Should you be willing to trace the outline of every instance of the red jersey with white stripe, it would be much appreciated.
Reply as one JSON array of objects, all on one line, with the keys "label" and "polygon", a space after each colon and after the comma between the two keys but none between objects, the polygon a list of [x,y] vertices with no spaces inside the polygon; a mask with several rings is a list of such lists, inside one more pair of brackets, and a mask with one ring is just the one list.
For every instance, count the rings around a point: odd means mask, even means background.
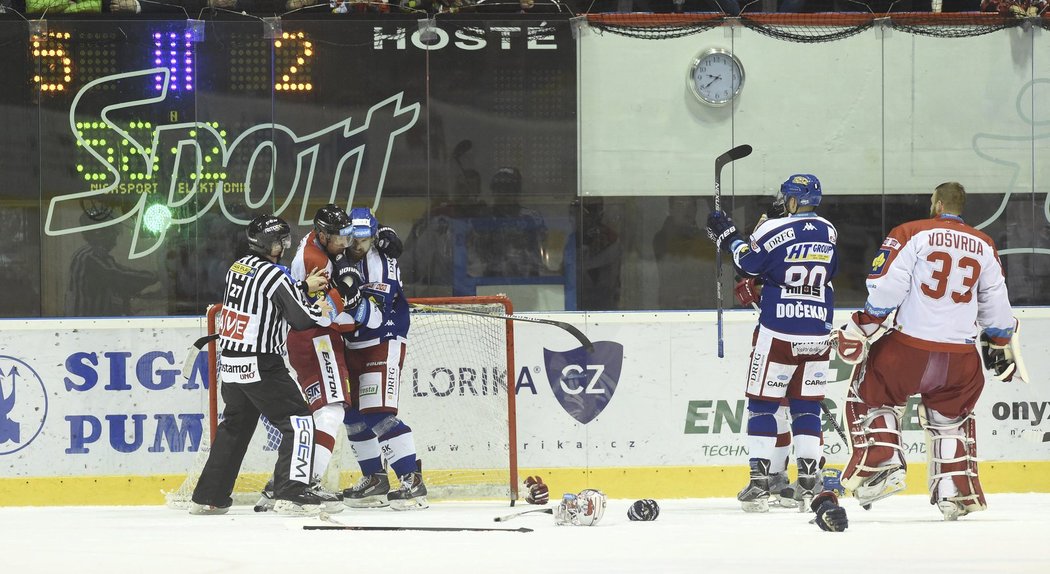
[{"label": "red jersey with white stripe", "polygon": [[894,228],[879,249],[867,279],[868,297],[865,312],[882,317],[897,309],[896,322],[902,333],[908,336],[901,339],[905,344],[933,351],[971,351],[981,328],[1001,344],[1009,341],[1015,325],[1002,267],[994,243],[989,236],[966,224],[957,216],[945,214],[936,218],[909,222]]},{"label": "red jersey with white stripe", "polygon": [[[324,247],[319,244],[316,231],[311,231],[301,240],[290,266],[290,270],[294,279],[298,281],[305,280],[306,276],[315,269],[324,269],[330,278],[333,272],[333,266]],[[330,287],[327,292],[316,292],[308,294],[308,299],[312,303],[327,295],[328,299],[333,305],[333,321],[332,328],[342,333],[352,332],[356,326],[348,315],[339,316],[343,313],[343,301],[336,288]]]}]

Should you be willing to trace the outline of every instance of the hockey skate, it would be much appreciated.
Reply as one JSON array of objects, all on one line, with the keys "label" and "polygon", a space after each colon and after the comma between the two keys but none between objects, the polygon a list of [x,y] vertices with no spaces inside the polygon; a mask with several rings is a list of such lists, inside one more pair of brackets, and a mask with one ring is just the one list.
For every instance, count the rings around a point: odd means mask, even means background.
[{"label": "hockey skate", "polygon": [[862,507],[868,510],[873,502],[881,500],[905,489],[905,469],[899,465],[890,465],[878,471],[870,477],[860,486],[853,490],[853,495]]},{"label": "hockey skate", "polygon": [[274,510],[277,514],[285,516],[316,516],[321,512],[324,501],[315,493],[307,487],[303,487],[299,489],[277,495],[274,505]]},{"label": "hockey skate", "polygon": [[741,503],[742,509],[746,512],[768,512],[770,493],[770,476],[769,471],[770,461],[766,459],[750,459],[750,483],[738,494],[737,498]]},{"label": "hockey skate", "polygon": [[329,514],[334,514],[344,511],[343,501],[344,497],[341,493],[331,492],[324,489],[319,478],[315,478],[315,482],[310,485],[309,491],[317,496],[322,502],[322,506],[324,511]]},{"label": "hockey skate", "polygon": [[387,496],[388,502],[393,510],[416,510],[425,509],[429,506],[426,498],[427,490],[423,480],[421,472],[417,471],[399,477],[400,482],[400,486],[398,490],[390,492]]},{"label": "hockey skate", "polygon": [[777,506],[783,508],[794,508],[798,505],[794,498],[794,489],[786,470],[770,474],[769,499],[769,506]]},{"label": "hockey skate", "polygon": [[819,484],[818,466],[816,459],[802,458],[797,458],[798,475],[794,490],[793,497],[798,505],[799,512],[807,512],[811,511],[811,503],[814,497],[820,491]]},{"label": "hockey skate", "polygon": [[935,503],[942,514],[944,521],[954,521],[961,517],[974,512],[985,510],[988,508],[983,500],[983,494],[979,497],[975,495],[969,496],[957,496],[946,498],[942,498]]},{"label": "hockey skate", "polygon": [[384,472],[361,477],[355,485],[348,489],[344,489],[342,493],[344,505],[351,508],[382,508],[390,505],[387,499],[390,488],[388,475]]},{"label": "hockey skate", "polygon": [[226,514],[229,510],[230,506],[217,506],[209,504],[202,504],[194,502],[191,502],[188,508],[189,514],[196,515],[221,515]]}]

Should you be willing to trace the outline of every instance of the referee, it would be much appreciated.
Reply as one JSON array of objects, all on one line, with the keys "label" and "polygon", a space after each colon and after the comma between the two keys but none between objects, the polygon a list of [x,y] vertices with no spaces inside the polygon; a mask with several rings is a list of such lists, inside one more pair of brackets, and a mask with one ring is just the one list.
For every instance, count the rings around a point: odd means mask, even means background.
[{"label": "referee", "polygon": [[311,415],[295,381],[291,378],[284,361],[288,327],[298,330],[330,325],[330,308],[325,302],[306,307],[300,296],[301,291],[315,291],[326,286],[327,278],[317,270],[297,285],[278,261],[291,244],[291,229],[285,221],[272,214],[254,218],[247,227],[249,253],[233,263],[226,275],[226,286],[221,317],[219,346],[221,350],[219,376],[225,408],[206,463],[192,497],[190,514],[224,514],[232,504],[231,494],[245,454],[261,413],[282,433],[274,473],[274,510],[281,514],[303,515],[319,512],[322,501],[308,488],[311,478],[314,432]]}]

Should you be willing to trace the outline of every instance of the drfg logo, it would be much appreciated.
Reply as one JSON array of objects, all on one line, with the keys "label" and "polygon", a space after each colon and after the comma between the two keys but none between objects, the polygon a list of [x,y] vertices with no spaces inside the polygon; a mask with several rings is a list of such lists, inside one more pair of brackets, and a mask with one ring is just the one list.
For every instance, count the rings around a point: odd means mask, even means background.
[{"label": "drfg logo", "polygon": [[615,391],[621,373],[623,358],[623,345],[615,342],[603,341],[594,343],[594,351],[589,353],[581,346],[565,352],[558,352],[544,349],[544,361],[548,380],[556,398],[566,412],[582,424],[587,424],[601,413],[609,403]]}]

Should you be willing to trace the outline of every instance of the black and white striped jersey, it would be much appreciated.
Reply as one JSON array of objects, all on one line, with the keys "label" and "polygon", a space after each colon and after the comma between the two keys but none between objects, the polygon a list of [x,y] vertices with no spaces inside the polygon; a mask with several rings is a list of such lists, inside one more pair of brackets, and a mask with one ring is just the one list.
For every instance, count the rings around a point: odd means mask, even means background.
[{"label": "black and white striped jersey", "polygon": [[298,330],[327,325],[330,321],[316,306],[310,308],[304,303],[294,282],[286,269],[256,255],[249,254],[234,262],[226,274],[226,286],[219,326],[220,348],[224,351],[254,354],[286,354],[286,342],[289,326]]}]

